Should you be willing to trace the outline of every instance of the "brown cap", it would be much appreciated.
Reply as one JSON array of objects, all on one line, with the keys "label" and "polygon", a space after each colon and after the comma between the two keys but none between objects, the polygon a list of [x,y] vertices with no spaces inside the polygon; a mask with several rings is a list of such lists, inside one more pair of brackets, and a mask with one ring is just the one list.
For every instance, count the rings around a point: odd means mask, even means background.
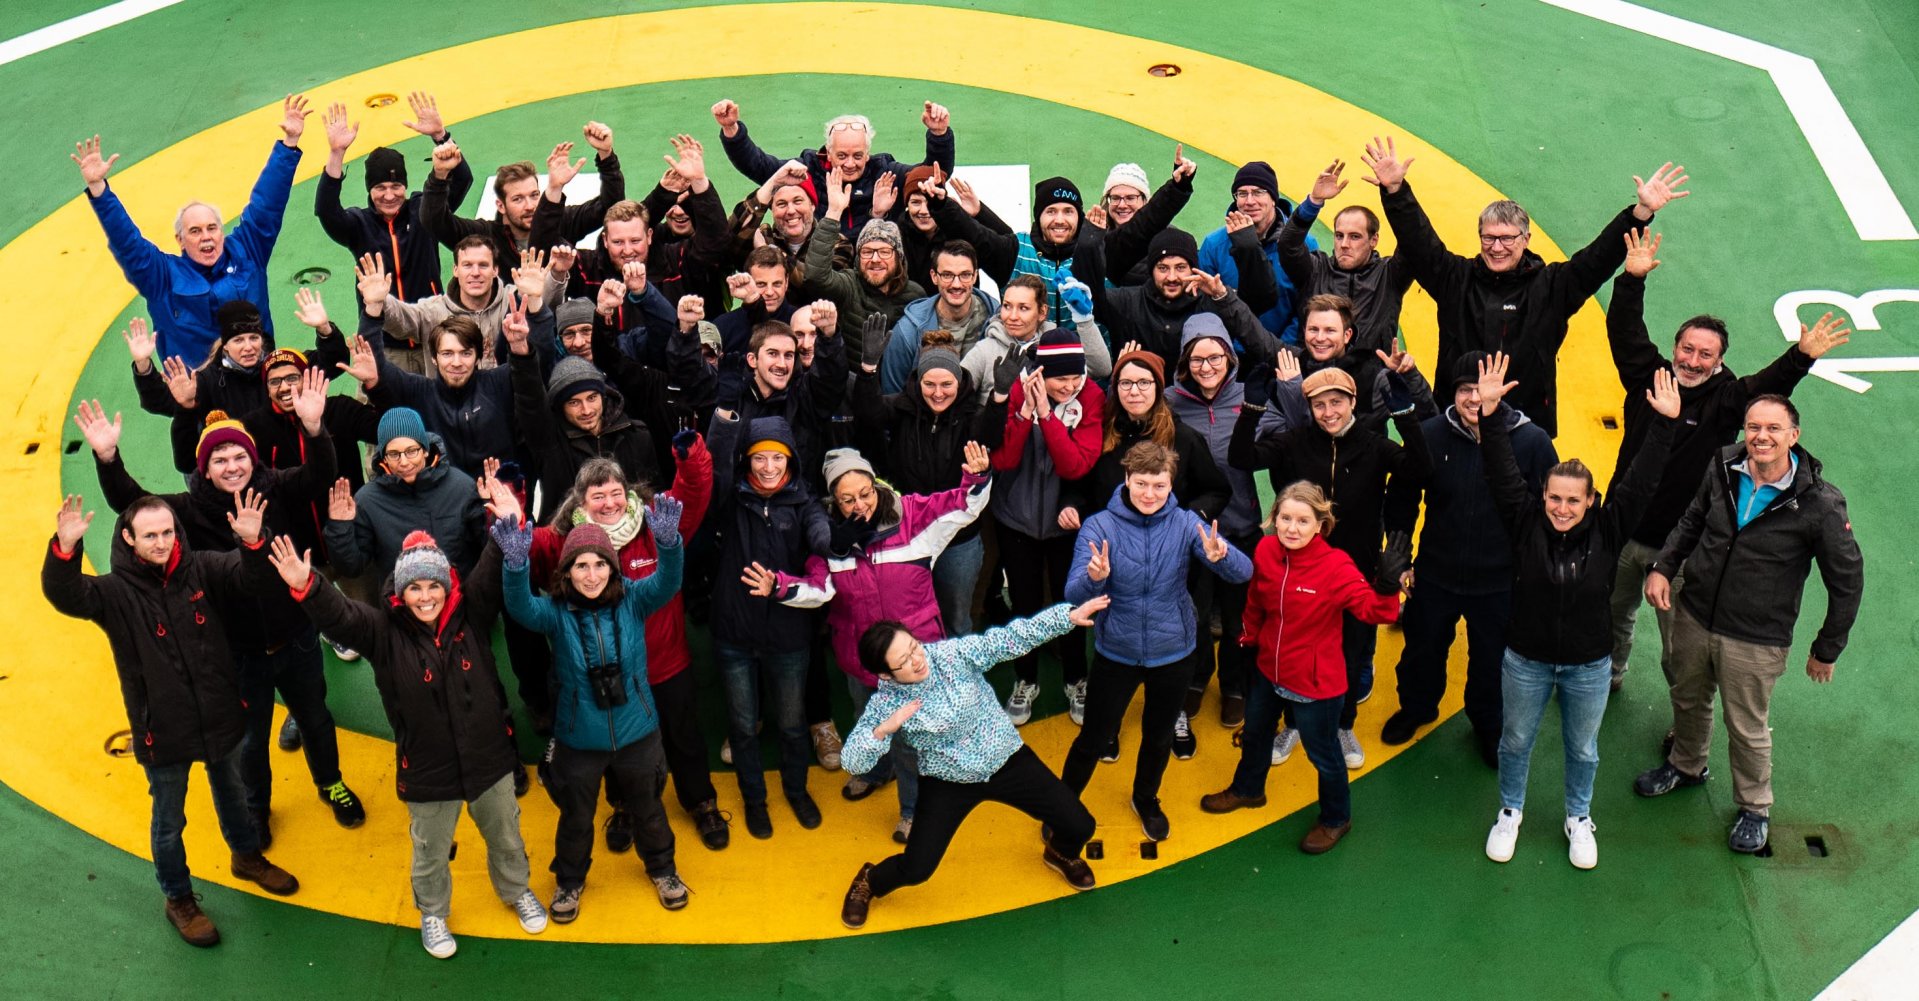
[{"label": "brown cap", "polygon": [[1317,371],[1303,381],[1303,393],[1307,400],[1330,390],[1339,390],[1356,399],[1357,395],[1355,382],[1349,374],[1335,366],[1328,366]]}]

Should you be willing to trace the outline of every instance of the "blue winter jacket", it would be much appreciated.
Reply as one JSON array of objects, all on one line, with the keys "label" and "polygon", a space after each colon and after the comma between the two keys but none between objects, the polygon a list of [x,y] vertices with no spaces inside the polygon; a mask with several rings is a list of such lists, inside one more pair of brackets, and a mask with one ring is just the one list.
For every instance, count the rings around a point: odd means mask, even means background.
[{"label": "blue winter jacket", "polygon": [[267,264],[280,231],[301,151],[277,141],[237,223],[226,236],[221,256],[211,267],[203,268],[181,253],[167,254],[142,234],[110,186],[98,198],[88,197],[108,240],[109,249],[126,278],[145,299],[155,329],[158,358],[179,356],[191,367],[206,361],[220,336],[214,313],[225,302],[244,299],[258,306],[269,350],[273,347],[273,325],[268,294]]},{"label": "blue winter jacket", "polygon": [[[1278,237],[1284,221],[1293,211],[1293,204],[1282,198],[1278,202],[1278,222],[1261,244],[1278,288],[1278,303],[1259,315],[1259,320],[1266,329],[1290,345],[1299,343],[1300,325],[1294,300],[1294,285],[1279,260]],[[1230,287],[1237,290],[1240,286],[1239,270],[1231,255],[1230,236],[1223,226],[1207,234],[1200,244],[1198,269],[1218,276]],[[1317,250],[1317,240],[1309,235],[1306,241],[1309,250]]]},{"label": "blue winter jacket", "polygon": [[[546,636],[552,648],[552,676],[555,689],[554,736],[561,743],[576,750],[613,751],[643,739],[658,729],[658,717],[647,676],[645,618],[665,606],[681,587],[684,549],[678,545],[659,547],[655,573],[640,580],[624,580],[620,603],[604,608],[581,608],[561,598],[531,593],[527,563],[503,568],[506,609],[516,621]],[[588,667],[619,662],[626,703],[605,710],[597,706],[587,674]]]},{"label": "blue winter jacket", "polygon": [[[936,294],[909,304],[895,324],[880,365],[881,390],[887,395],[903,392],[909,383],[914,381],[924,334],[941,326],[936,309],[940,296]],[[986,324],[999,314],[999,303],[994,297],[976,287],[971,294],[985,309],[983,322],[972,332],[972,339],[955,345],[955,353],[964,358],[969,350],[984,337]]]},{"label": "blue winter jacket", "polygon": [[[1244,583],[1252,577],[1252,564],[1247,554],[1227,543],[1228,553],[1218,564],[1207,561],[1198,516],[1180,506],[1173,495],[1152,515],[1143,515],[1130,504],[1123,484],[1115,490],[1107,508],[1085,520],[1076,539],[1073,565],[1065,589],[1066,602],[1077,605],[1105,593],[1112,603],[1095,617],[1095,650],[1113,661],[1152,668],[1176,662],[1195,651],[1196,612],[1186,586],[1189,561],[1196,561],[1230,583]],[[1110,574],[1101,582],[1093,582],[1086,572],[1093,543],[1109,544]]]}]

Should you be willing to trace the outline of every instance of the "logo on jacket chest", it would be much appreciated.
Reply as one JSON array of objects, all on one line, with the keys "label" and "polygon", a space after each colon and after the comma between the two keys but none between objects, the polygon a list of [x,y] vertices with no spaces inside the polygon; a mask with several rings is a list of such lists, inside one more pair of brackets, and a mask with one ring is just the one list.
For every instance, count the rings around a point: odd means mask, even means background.
[{"label": "logo on jacket chest", "polygon": [[633,572],[641,570],[656,564],[658,560],[650,558],[639,557],[628,560],[626,568],[629,572]]}]

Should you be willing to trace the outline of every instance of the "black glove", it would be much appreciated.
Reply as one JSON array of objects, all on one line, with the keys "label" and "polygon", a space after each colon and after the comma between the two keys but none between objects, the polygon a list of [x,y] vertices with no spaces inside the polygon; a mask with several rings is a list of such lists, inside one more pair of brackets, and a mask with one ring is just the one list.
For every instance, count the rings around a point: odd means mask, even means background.
[{"label": "black glove", "polygon": [[835,519],[830,528],[830,539],[829,548],[832,555],[842,557],[850,555],[854,548],[865,536],[868,525],[867,520],[854,518]]},{"label": "black glove", "polygon": [[1272,397],[1275,369],[1269,364],[1262,363],[1248,369],[1244,374],[1244,404],[1263,408],[1270,404]]},{"label": "black glove", "polygon": [[747,382],[749,377],[745,354],[736,352],[723,354],[717,365],[717,382],[715,405],[718,409],[737,412],[744,397]]},{"label": "black glove", "polygon": [[1409,385],[1400,373],[1388,368],[1385,372],[1386,386],[1386,404],[1389,414],[1396,417],[1411,413],[1414,407]]},{"label": "black glove", "polygon": [[672,440],[672,448],[675,455],[680,461],[689,458],[691,446],[699,439],[699,434],[695,429],[687,428],[676,433]]},{"label": "black glove", "polygon": [[885,313],[877,311],[867,315],[862,327],[862,364],[878,368],[892,335],[892,326],[888,321]]},{"label": "black glove", "polygon": [[1381,553],[1376,574],[1371,583],[1377,594],[1397,594],[1401,588],[1401,580],[1411,568],[1411,541],[1409,533],[1402,531],[1389,532]]},{"label": "black glove", "polygon": [[1018,381],[1025,364],[1024,352],[1017,348],[1011,348],[995,366],[993,376],[993,390],[996,395],[1009,395],[1012,388]]}]

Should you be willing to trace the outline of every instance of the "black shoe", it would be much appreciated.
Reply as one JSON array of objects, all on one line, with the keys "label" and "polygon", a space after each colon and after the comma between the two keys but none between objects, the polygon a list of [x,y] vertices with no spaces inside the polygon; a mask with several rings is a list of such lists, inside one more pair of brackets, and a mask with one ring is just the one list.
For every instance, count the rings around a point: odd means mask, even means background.
[{"label": "black shoe", "polygon": [[1741,809],[1738,813],[1729,834],[1728,841],[1729,848],[1736,853],[1753,854],[1762,850],[1768,842],[1769,830],[1769,819],[1767,815]]},{"label": "black shoe", "polygon": [[529,789],[530,783],[529,774],[523,764],[516,768],[514,775],[514,793],[516,798],[524,797]]},{"label": "black shoe", "polygon": [[609,852],[617,854],[626,852],[633,848],[635,819],[631,813],[616,808],[606,822],[604,829],[604,838],[606,847]]},{"label": "black shoe", "polygon": [[751,836],[761,840],[770,839],[774,833],[766,803],[749,803],[744,806],[746,827]]},{"label": "black shoe", "polygon": [[332,810],[336,820],[342,827],[350,829],[360,827],[366,816],[364,808],[357,797],[343,781],[337,781],[331,785],[320,789],[319,796]]},{"label": "black shoe", "polygon": [[811,830],[819,828],[823,822],[819,808],[809,794],[803,792],[797,796],[788,798],[789,804],[801,826],[805,829]]},{"label": "black shoe", "polygon": [[707,800],[697,805],[693,811],[695,825],[703,844],[710,850],[722,850],[730,844],[730,832],[727,815],[718,810],[716,800]]},{"label": "black shoe", "polygon": [[1499,766],[1499,752],[1500,734],[1475,731],[1475,740],[1481,757],[1486,766],[1496,770]]},{"label": "black shoe", "polygon": [[1420,719],[1401,709],[1390,716],[1383,727],[1381,737],[1383,743],[1389,745],[1403,745],[1412,739],[1420,727],[1433,721],[1434,717]]},{"label": "black shoe", "polygon": [[269,813],[266,809],[251,813],[252,819],[258,835],[259,847],[262,852],[271,847],[273,836],[269,818]]},{"label": "black shoe", "polygon": [[292,752],[300,750],[302,743],[302,737],[300,729],[292,714],[288,714],[279,732],[277,740],[279,749],[286,752]]},{"label": "black shoe", "polygon": [[1101,752],[1099,758],[1100,763],[1116,763],[1120,755],[1120,744],[1116,734]]},{"label": "black shoe", "polygon": [[1141,822],[1143,832],[1148,839],[1155,842],[1162,841],[1169,837],[1170,829],[1169,822],[1156,798],[1145,802],[1135,799],[1131,800],[1132,809]]},{"label": "black shoe", "polygon": [[1634,781],[1634,792],[1643,797],[1654,797],[1666,794],[1677,788],[1701,785],[1709,778],[1709,768],[1704,768],[1697,776],[1685,774],[1667,761],[1659,766],[1642,773]]},{"label": "black shoe", "polygon": [[1174,757],[1180,760],[1189,760],[1196,754],[1196,740],[1191,730],[1189,715],[1183,712],[1176,718],[1172,750]]}]

